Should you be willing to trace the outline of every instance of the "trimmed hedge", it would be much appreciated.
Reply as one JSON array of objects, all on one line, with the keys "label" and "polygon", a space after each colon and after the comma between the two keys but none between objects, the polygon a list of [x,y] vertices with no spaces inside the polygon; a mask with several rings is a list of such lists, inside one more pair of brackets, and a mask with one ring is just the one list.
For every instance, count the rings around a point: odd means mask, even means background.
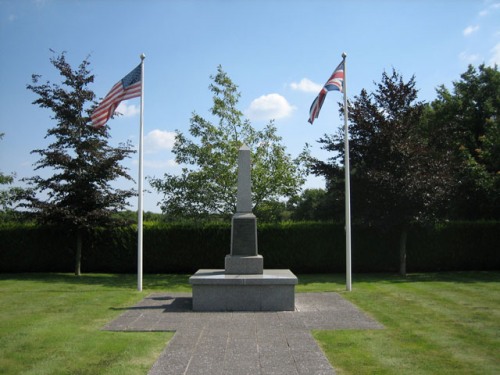
[{"label": "trimmed hedge", "polygon": [[410,266],[409,270],[425,272],[432,271],[487,270],[500,270],[500,222],[451,222],[431,228],[413,227],[408,236],[408,256],[407,261]]},{"label": "trimmed hedge", "polygon": [[[407,251],[407,272],[453,271],[466,270],[500,270],[499,234],[500,222],[454,222],[431,227],[414,226],[409,229]],[[345,234],[343,224],[311,222],[274,224],[258,224],[258,239],[259,253],[264,256],[264,268],[288,268],[297,273],[345,273]],[[199,225],[146,223],[144,227],[144,273],[191,273],[201,268],[224,268],[224,258],[230,251],[230,224],[215,224]],[[19,224],[0,225],[0,272],[73,272],[75,239],[59,228]],[[82,272],[136,273],[137,263],[137,241],[136,226],[121,228],[99,229],[85,239],[82,257]],[[354,272],[397,272],[399,264],[399,233],[395,231],[381,232],[373,228],[354,226],[352,232],[352,264]]]}]

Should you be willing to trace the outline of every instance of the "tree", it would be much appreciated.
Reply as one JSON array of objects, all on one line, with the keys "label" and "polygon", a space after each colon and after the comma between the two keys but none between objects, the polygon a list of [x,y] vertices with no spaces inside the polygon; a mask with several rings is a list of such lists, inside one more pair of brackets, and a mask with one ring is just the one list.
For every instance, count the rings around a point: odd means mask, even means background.
[{"label": "tree", "polygon": [[118,163],[134,152],[129,142],[112,148],[108,143],[109,135],[106,127],[96,129],[90,126],[90,113],[95,105],[94,94],[88,87],[94,80],[94,76],[90,74],[88,59],[84,60],[75,71],[67,61],[64,53],[49,60],[62,77],[62,84],[40,83],[41,75],[32,75],[32,83],[26,86],[39,97],[33,103],[42,108],[49,108],[53,113],[54,127],[48,130],[46,137],[54,141],[45,149],[36,149],[31,152],[40,155],[40,159],[35,163],[35,170],[49,169],[54,173],[49,177],[37,176],[25,179],[30,188],[29,194],[25,194],[23,206],[31,210],[39,223],[55,224],[64,227],[76,237],[75,275],[80,275],[83,236],[98,226],[114,225],[119,224],[112,215],[127,206],[126,200],[136,193],[132,190],[113,189],[109,183],[119,178],[131,179],[126,169]]},{"label": "tree", "polygon": [[289,200],[288,204],[292,212],[290,217],[294,220],[299,221],[319,221],[332,220],[336,214],[332,211],[334,206],[331,195],[326,192],[328,191],[321,189],[305,189],[300,196]]},{"label": "tree", "polygon": [[161,205],[162,210],[170,218],[204,218],[214,215],[226,217],[235,212],[236,206],[237,162],[238,150],[242,144],[246,144],[252,151],[252,197],[255,211],[264,201],[275,202],[282,197],[290,197],[297,194],[305,179],[306,170],[302,163],[303,158],[292,159],[281,143],[281,138],[276,134],[277,130],[272,120],[263,130],[255,130],[237,107],[240,96],[238,88],[219,65],[216,76],[210,76],[213,81],[209,88],[213,95],[213,105],[210,112],[218,121],[213,123],[194,112],[190,120],[189,134],[196,139],[190,139],[178,130],[173,151],[176,156],[176,162],[185,165],[180,175],[165,174],[163,178],[150,178],[150,184],[160,193],[164,195]]},{"label": "tree", "polygon": [[[10,194],[8,190],[3,190],[1,191],[0,192],[0,207],[3,211],[7,210],[10,205],[11,201]],[[0,185],[9,185],[13,182],[14,178],[12,175],[5,175],[4,173],[0,172]],[[4,133],[0,133],[0,140],[3,139]]]},{"label": "tree", "polygon": [[[12,202],[11,194],[10,189],[6,190],[1,190],[0,193],[0,211],[3,214],[9,209]],[[2,172],[0,170],[0,185],[11,185],[14,180],[14,176],[12,175],[6,175]],[[0,133],[0,140],[3,139],[4,133]]]},{"label": "tree", "polygon": [[455,178],[459,182],[457,192],[453,199],[454,204],[450,213],[450,218],[471,220],[484,219],[500,219],[500,73],[497,66],[491,68],[481,64],[478,69],[470,65],[459,81],[453,82],[453,88],[451,92],[444,86],[439,87],[437,91],[438,97],[431,105],[427,114],[426,127],[428,134],[434,134],[437,147],[445,148],[451,150],[456,161]]},{"label": "tree", "polygon": [[[448,201],[450,192],[453,188],[453,181],[450,174],[450,159],[449,152],[434,148],[424,136],[421,127],[425,104],[417,101],[417,92],[414,76],[406,83],[400,74],[393,70],[392,75],[383,73],[381,82],[376,85],[376,90],[370,95],[364,88],[349,106],[349,119],[351,174],[352,216],[354,221],[387,228],[397,226],[400,230],[400,274],[406,274],[406,246],[408,225],[413,222],[427,222],[438,217],[440,211]],[[330,136],[326,135],[319,141],[326,149],[337,153],[327,162],[315,161],[313,171],[330,179],[329,188],[337,191],[336,196],[343,196],[343,162],[344,154],[343,135],[341,131],[337,134]]]},{"label": "tree", "polygon": [[[15,186],[10,186],[6,189],[0,190],[0,221],[21,221],[24,217],[23,213],[19,212],[15,210],[15,205],[18,201],[18,197],[25,193],[25,189]],[[14,172],[13,174],[7,175],[0,171],[0,185],[12,185],[16,176]],[[4,133],[0,133],[0,140],[3,140]]]}]

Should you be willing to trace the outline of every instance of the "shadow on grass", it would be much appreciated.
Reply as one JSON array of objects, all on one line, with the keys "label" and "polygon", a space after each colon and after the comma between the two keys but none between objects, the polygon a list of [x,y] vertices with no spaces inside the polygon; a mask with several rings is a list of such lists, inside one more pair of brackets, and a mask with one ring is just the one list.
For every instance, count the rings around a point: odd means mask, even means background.
[{"label": "shadow on grass", "polygon": [[[80,276],[76,276],[72,274],[58,273],[21,273],[17,274],[0,274],[0,281],[9,280],[36,282],[51,284],[60,284],[86,286],[91,286],[111,288],[137,289],[137,275],[133,274],[84,274]],[[143,276],[143,289],[164,290],[176,290],[190,287],[188,280],[190,275],[178,274],[166,274],[156,275],[148,274]]]},{"label": "shadow on grass", "polygon": [[[84,274],[80,276],[63,273],[22,273],[10,274],[0,274],[0,281],[11,280],[52,284],[59,284],[102,287],[111,288],[137,289],[137,275],[133,274]],[[465,271],[463,272],[422,273],[408,274],[407,278],[396,274],[354,274],[352,278],[353,283],[401,283],[437,281],[459,283],[500,282],[500,271]],[[143,290],[185,291],[191,289],[189,282],[190,275],[182,274],[145,274],[143,278]],[[327,284],[337,286],[341,289],[345,283],[345,274],[307,274],[298,276],[299,286]]]},{"label": "shadow on grass", "polygon": [[[398,274],[380,273],[370,273],[366,274],[362,273],[353,274],[352,278],[352,282],[371,283],[381,282],[386,283],[400,283],[423,282],[444,282],[465,283],[488,282],[500,282],[500,271],[464,271],[462,272],[445,272],[423,273],[413,273],[403,277]],[[322,284],[338,284],[341,288],[345,283],[345,274],[309,274],[305,275],[299,275],[299,285]]]}]

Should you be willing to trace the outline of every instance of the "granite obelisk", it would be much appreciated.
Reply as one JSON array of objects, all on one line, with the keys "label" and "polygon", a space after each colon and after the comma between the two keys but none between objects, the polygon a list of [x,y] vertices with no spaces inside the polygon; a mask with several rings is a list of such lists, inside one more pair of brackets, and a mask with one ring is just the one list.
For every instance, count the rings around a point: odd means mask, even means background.
[{"label": "granite obelisk", "polygon": [[257,221],[255,216],[252,212],[251,181],[251,157],[250,150],[245,144],[239,149],[238,160],[237,204],[236,214],[233,214],[231,232],[231,253],[225,257],[225,274],[263,274],[263,257],[258,254],[257,229]]}]

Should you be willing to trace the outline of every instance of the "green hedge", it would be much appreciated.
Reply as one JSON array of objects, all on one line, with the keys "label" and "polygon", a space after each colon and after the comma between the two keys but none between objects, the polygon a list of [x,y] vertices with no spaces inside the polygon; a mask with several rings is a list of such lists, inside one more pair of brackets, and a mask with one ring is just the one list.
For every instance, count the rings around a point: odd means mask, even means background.
[{"label": "green hedge", "polygon": [[[407,259],[407,272],[474,270],[500,270],[499,236],[500,222],[454,222],[431,227],[412,226],[408,234]],[[260,224],[258,228],[258,239],[259,253],[263,255],[265,268],[288,268],[297,273],[345,272],[345,232],[342,224],[312,222],[294,223]],[[224,257],[230,252],[230,224],[217,224],[199,225],[146,223],[144,227],[144,260],[143,267],[145,273],[191,273],[200,268],[224,268]],[[47,227],[22,224],[0,225],[0,272],[73,272],[75,240],[71,235],[56,227]],[[100,229],[85,238],[82,259],[82,272],[135,273],[137,266],[137,238],[136,227]],[[397,272],[399,264],[399,233],[395,231],[381,232],[374,228],[354,226],[352,232],[352,266],[354,272]]]},{"label": "green hedge", "polygon": [[409,271],[423,271],[472,270],[500,270],[500,222],[451,222],[430,228],[420,227],[413,227],[408,236],[408,257],[407,261],[410,266]]}]

